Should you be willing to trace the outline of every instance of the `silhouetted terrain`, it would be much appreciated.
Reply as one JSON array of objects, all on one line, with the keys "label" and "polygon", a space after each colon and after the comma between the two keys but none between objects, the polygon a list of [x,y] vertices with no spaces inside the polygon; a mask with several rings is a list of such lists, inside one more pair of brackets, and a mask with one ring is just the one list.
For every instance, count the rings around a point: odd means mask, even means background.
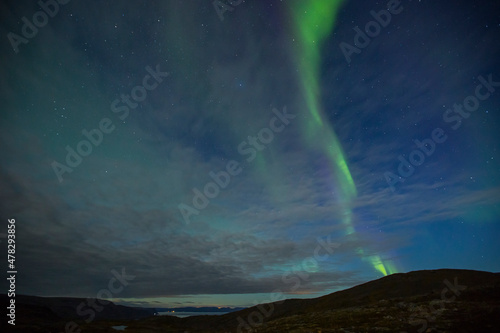
[{"label": "silhouetted terrain", "polygon": [[[101,300],[102,303],[108,302],[103,306],[94,299],[56,297],[41,297],[21,295],[16,295],[15,299],[16,309],[15,332],[65,332],[65,325],[69,322],[74,322],[78,324],[84,324],[86,320],[99,322],[103,320],[125,320],[145,318],[154,315],[154,309],[128,307],[114,304],[114,303]],[[3,310],[8,306],[9,298],[4,293],[0,297]],[[7,328],[7,332],[12,331],[13,326],[7,324],[8,317],[5,316],[6,319],[2,319],[0,327]]]},{"label": "silhouetted terrain", "polygon": [[156,308],[154,309],[158,312],[167,312],[167,311],[186,312],[232,312],[239,311],[246,308],[242,307],[234,307],[236,308],[230,307],[176,307],[174,308]]},{"label": "silhouetted terrain", "polygon": [[[336,332],[500,332],[500,273],[494,273],[466,270],[443,269],[395,274],[318,298],[301,300],[295,299],[258,306],[219,316],[200,316],[184,318],[165,316],[152,316],[141,319],[149,311],[122,307],[110,304],[105,306],[111,309],[102,312],[99,318],[87,324],[81,319],[75,320],[83,332],[119,332],[110,328],[114,325],[127,325],[126,333],[143,332],[286,332],[319,332],[323,333]],[[18,298],[25,304],[18,309],[19,317],[16,327],[20,329],[29,327],[29,330],[15,330],[30,332],[63,332],[64,323],[59,319],[71,312],[76,313],[72,306],[83,301],[75,299],[64,299],[36,298]],[[110,320],[125,313],[130,310],[128,319]],[[28,309],[24,316],[20,313]]]}]

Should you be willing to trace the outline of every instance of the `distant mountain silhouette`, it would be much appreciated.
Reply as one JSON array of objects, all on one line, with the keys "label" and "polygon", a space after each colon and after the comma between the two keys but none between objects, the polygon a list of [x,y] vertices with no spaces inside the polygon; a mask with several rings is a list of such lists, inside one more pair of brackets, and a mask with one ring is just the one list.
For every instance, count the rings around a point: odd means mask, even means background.
[{"label": "distant mountain silhouette", "polygon": [[[154,309],[137,308],[122,306],[103,300],[100,302],[108,304],[95,303],[96,299],[73,298],[59,297],[41,297],[21,295],[16,295],[15,299],[16,311],[15,332],[65,332],[64,328],[67,323],[73,321],[79,323],[84,323],[88,319],[90,322],[106,320],[125,320],[145,318],[154,315]],[[7,323],[8,316],[2,319],[0,326],[3,332],[11,332],[13,327]],[[8,306],[9,298],[4,293],[0,297],[3,310]],[[93,307],[88,305],[90,301],[97,304]]]},{"label": "distant mountain silhouette", "polygon": [[223,313],[239,311],[245,309],[244,307],[190,307],[177,307],[175,308],[155,308],[156,312],[169,312],[173,311],[178,312],[216,312],[214,313],[223,312]]},{"label": "distant mountain silhouette", "polygon": [[[500,332],[500,273],[493,273],[469,270],[441,269],[395,274],[321,297],[312,299],[294,299],[257,306],[219,316],[201,316],[182,318],[167,316],[151,316],[144,318],[151,313],[151,309],[126,308],[115,305],[106,305],[107,311],[103,311],[97,319],[87,324],[80,318],[75,320],[83,332],[118,332],[110,328],[113,324],[128,326],[124,333],[145,332],[292,332],[298,333],[363,332]],[[17,328],[22,329],[26,325],[31,325],[31,332],[60,332],[64,332],[64,327],[59,318],[69,318],[70,314],[75,312],[75,307],[82,299],[61,299],[18,297],[21,307],[29,311],[25,322],[20,313]],[[55,320],[57,325],[49,325],[50,320]]]}]

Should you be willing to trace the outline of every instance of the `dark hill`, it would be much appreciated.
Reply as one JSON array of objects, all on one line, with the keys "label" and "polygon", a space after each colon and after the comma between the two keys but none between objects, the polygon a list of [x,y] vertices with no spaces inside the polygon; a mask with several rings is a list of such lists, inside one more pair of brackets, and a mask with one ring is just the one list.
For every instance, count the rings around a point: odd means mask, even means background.
[{"label": "dark hill", "polygon": [[[144,332],[273,332],[318,333],[345,332],[500,332],[500,273],[495,273],[467,270],[442,269],[395,274],[321,297],[313,299],[293,299],[280,302],[262,305],[219,316],[199,316],[184,318],[165,316],[149,316],[151,310],[121,307],[113,304],[105,306],[110,310],[102,311],[102,316],[89,323],[75,319],[83,332],[119,332],[109,328],[113,325],[127,325],[125,333]],[[25,297],[19,296],[19,300],[29,317],[24,318],[19,314],[19,326],[30,325],[30,332],[64,332],[62,318],[70,318],[75,312],[75,307],[83,300],[72,299]],[[53,321],[53,325],[47,326],[49,321]]]},{"label": "dark hill", "polygon": [[[64,328],[67,323],[73,321],[80,323],[87,319],[92,321],[113,320],[122,320],[139,319],[151,316],[155,313],[153,309],[136,308],[117,305],[109,301],[106,305],[97,304],[94,308],[90,307],[88,302],[96,302],[96,299],[71,298],[61,297],[43,297],[20,295],[16,295],[15,299],[16,309],[16,332],[60,332],[64,332]],[[4,309],[8,306],[9,298],[4,293],[0,297],[0,301]],[[9,332],[13,326],[6,324],[7,320],[2,320],[1,326],[2,332]],[[78,307],[84,315],[80,315],[77,311]],[[103,303],[108,301],[101,300]]]},{"label": "dark hill", "polygon": [[395,274],[321,297],[313,299],[293,299],[278,303],[267,304],[220,316],[201,316],[186,318],[173,322],[171,318],[158,317],[141,320],[142,329],[135,330],[135,324],[130,326],[127,332],[150,332],[144,327],[161,327],[172,332],[293,332],[297,333],[322,332],[440,332],[500,332],[500,274],[468,270],[442,269]]}]

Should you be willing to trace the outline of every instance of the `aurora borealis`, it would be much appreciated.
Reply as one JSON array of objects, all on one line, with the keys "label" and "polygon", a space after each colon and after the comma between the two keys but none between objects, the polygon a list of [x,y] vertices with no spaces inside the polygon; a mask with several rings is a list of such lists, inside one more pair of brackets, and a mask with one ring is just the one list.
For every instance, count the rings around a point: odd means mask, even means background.
[{"label": "aurora borealis", "polygon": [[[352,216],[351,205],[356,195],[356,188],[350,172],[340,143],[321,109],[319,87],[320,83],[321,53],[321,45],[324,39],[330,35],[337,12],[343,1],[325,1],[317,0],[305,2],[297,1],[292,2],[292,13],[293,21],[296,26],[297,44],[299,45],[295,51],[298,55],[300,78],[303,90],[306,106],[310,113],[310,119],[304,123],[303,134],[310,149],[319,149],[329,160],[339,193],[338,201],[343,213],[341,220],[345,226],[347,236],[356,232],[352,222]],[[372,266],[385,275],[398,272],[391,266],[388,270],[379,256],[370,256],[367,260],[371,262]],[[363,249],[359,248],[357,252],[364,257]]]},{"label": "aurora borealis", "polygon": [[[27,295],[92,297],[107,284],[113,272],[124,269],[135,277],[114,299],[121,304],[144,306],[248,306],[268,300],[277,289],[287,298],[316,297],[390,274],[423,269],[460,268],[499,272],[500,193],[498,133],[500,96],[499,35],[498,5],[488,2],[481,6],[460,0],[454,7],[429,1],[400,1],[401,10],[347,61],[340,46],[342,42],[358,47],[355,36],[381,11],[388,10],[390,1],[284,0],[234,2],[218,13],[211,1],[69,1],[57,7],[33,36],[13,47],[9,33],[21,36],[30,28],[22,28],[41,9],[34,1],[6,1],[1,5],[3,45],[1,51],[2,99],[0,185],[2,219],[16,218],[19,292]],[[416,163],[413,173],[389,186],[385,174],[397,174],[400,158],[410,160]],[[442,117],[456,117],[473,108],[463,101],[477,89],[481,97],[479,106],[451,124]],[[414,143],[426,141],[437,127],[448,136],[429,153],[430,147]],[[417,148],[425,160],[415,161]]]}]

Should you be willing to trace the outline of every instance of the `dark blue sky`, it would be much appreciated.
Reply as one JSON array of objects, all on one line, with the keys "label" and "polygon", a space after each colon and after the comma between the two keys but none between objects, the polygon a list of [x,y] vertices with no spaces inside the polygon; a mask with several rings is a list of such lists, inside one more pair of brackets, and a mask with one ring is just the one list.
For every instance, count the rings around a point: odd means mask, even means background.
[{"label": "dark blue sky", "polygon": [[[341,43],[355,47],[356,29],[374,20],[371,11],[387,10],[389,2],[344,1],[334,13],[300,9],[297,1],[244,1],[219,17],[211,1],[70,1],[52,12],[34,35],[14,45],[23,38],[23,16],[30,22],[40,9],[33,1],[4,1],[0,7],[2,44],[0,53],[1,113],[0,211],[3,219],[16,218],[17,230],[18,291],[29,295],[94,297],[122,267],[135,278],[114,298],[126,304],[153,305],[211,305],[246,306],[269,300],[271,291],[279,290],[287,297],[315,297],[393,273],[424,269],[461,268],[499,272],[500,192],[498,135],[500,94],[500,7],[494,2],[401,1],[398,14],[346,59]],[[322,25],[331,26],[321,39],[306,39],[304,31],[319,32]]]}]

